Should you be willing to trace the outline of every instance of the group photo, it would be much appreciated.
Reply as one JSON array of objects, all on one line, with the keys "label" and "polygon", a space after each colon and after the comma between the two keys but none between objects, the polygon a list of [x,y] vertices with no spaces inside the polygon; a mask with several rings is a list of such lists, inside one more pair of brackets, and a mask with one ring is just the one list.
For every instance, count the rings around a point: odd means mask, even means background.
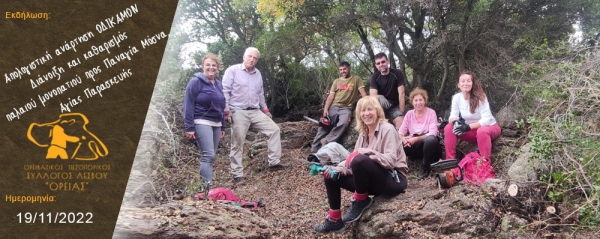
[{"label": "group photo", "polygon": [[600,220],[599,155],[600,82],[599,41],[600,5],[593,1],[438,1],[236,1],[180,0],[144,127],[149,133],[146,147],[151,147],[152,156],[146,160],[145,183],[129,194],[133,203],[154,211],[147,219],[157,223],[148,228],[128,228],[118,221],[116,230],[131,235],[149,235],[155,238],[553,238],[595,238]]}]

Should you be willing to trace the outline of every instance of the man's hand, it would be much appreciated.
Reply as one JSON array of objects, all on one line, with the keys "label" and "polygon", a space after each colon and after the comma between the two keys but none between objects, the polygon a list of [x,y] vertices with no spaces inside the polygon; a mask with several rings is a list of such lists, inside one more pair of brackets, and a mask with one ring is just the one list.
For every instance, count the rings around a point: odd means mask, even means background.
[{"label": "man's hand", "polygon": [[270,113],[268,109],[264,109],[266,110],[263,110],[263,114],[264,112],[268,117],[272,119],[272,114]]},{"label": "man's hand", "polygon": [[329,109],[324,109],[322,117],[325,117],[329,115],[328,110]]},{"label": "man's hand", "polygon": [[186,138],[190,139],[194,139],[196,138],[195,136],[195,132],[185,132]]},{"label": "man's hand", "polygon": [[231,126],[232,123],[232,116],[229,110],[226,110],[224,114],[224,116],[227,121]]}]

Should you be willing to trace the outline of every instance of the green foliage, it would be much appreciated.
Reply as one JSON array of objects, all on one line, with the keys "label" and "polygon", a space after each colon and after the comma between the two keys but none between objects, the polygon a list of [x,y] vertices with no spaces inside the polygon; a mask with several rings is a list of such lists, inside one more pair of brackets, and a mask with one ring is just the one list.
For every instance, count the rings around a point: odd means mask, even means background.
[{"label": "green foliage", "polygon": [[[600,213],[597,206],[598,203],[596,199],[596,207],[592,204],[585,204],[583,208],[579,210],[579,217],[580,219],[579,224],[588,226],[592,229],[596,229],[599,227],[600,221]],[[599,191],[597,187],[596,189],[594,190]],[[600,196],[600,195],[596,195],[596,197]]]},{"label": "green foliage", "polygon": [[190,195],[194,195],[199,192],[205,192],[208,187],[207,183],[202,182],[201,178],[197,178],[199,179],[191,182],[182,182],[183,191],[183,195],[189,196]]},{"label": "green foliage", "polygon": [[[566,44],[561,44],[554,46],[550,46],[546,43],[539,46],[533,46],[530,55],[531,59],[523,61],[513,65],[513,70],[508,74],[512,84],[520,88],[521,103],[517,105],[522,112],[529,112],[537,107],[545,107],[538,110],[544,113],[553,112],[552,108],[563,102],[568,95],[566,89],[562,84],[565,78],[570,78],[573,73],[578,69],[578,65],[573,63],[569,60],[572,49]],[[549,74],[555,74],[551,76],[546,76]],[[554,78],[549,80],[548,78]]]},{"label": "green foliage", "polygon": [[[551,44],[565,39],[572,31],[572,23],[580,20],[586,36],[593,36],[599,18],[597,0],[577,0],[569,2],[558,0],[541,1],[537,0],[509,1],[482,0],[476,1],[396,1],[382,0],[368,1],[274,0],[244,0],[222,1],[200,0],[181,0],[180,5],[184,11],[184,18],[194,26],[189,34],[192,40],[208,43],[209,51],[221,55],[225,67],[241,62],[242,51],[249,46],[257,46],[262,52],[259,68],[266,77],[265,87],[269,103],[285,101],[289,95],[280,93],[291,89],[303,89],[296,86],[308,84],[303,77],[284,79],[280,77],[297,76],[296,67],[282,67],[297,62],[310,70],[337,64],[341,60],[360,62],[354,68],[365,79],[373,69],[372,54],[382,51],[394,56],[395,62],[407,72],[411,85],[424,87],[440,98],[432,101],[441,102],[454,91],[454,87],[446,87],[448,81],[441,81],[445,72],[451,80],[459,71],[466,68],[478,73],[487,89],[502,89],[489,92],[493,110],[498,105],[503,105],[506,92],[513,92],[507,86],[506,73],[514,61],[527,56],[535,44]],[[284,114],[292,106],[278,107],[284,111],[275,113]],[[544,55],[533,56],[542,59]],[[296,95],[307,94],[298,91]]]},{"label": "green foliage", "polygon": [[600,136],[596,123],[600,115],[600,83],[600,66],[596,63],[595,56],[600,52],[597,48],[590,52],[579,49],[571,49],[566,45],[562,45],[551,47],[543,45],[532,50],[535,60],[527,61],[515,65],[514,70],[511,74],[514,83],[520,87],[520,101],[519,108],[525,115],[529,115],[527,122],[530,130],[528,136],[532,144],[533,157],[550,166],[551,170],[541,175],[540,182],[547,184],[547,196],[550,200],[572,206],[579,210],[579,224],[583,226],[596,226],[600,219],[599,207],[600,203],[600,177],[598,173],[600,166],[598,158],[600,154]]},{"label": "green foliage", "polygon": [[329,67],[306,67],[298,62],[285,65],[285,71],[280,71],[276,74],[274,83],[277,88],[280,100],[277,101],[271,106],[280,112],[299,111],[313,107],[322,107],[326,95],[334,79],[337,78],[337,68]]}]

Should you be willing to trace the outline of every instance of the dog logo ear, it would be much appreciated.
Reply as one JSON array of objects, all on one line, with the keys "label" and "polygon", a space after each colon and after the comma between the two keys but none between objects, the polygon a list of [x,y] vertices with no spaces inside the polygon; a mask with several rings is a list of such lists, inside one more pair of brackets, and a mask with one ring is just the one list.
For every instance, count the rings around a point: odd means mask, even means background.
[{"label": "dog logo ear", "polygon": [[46,156],[46,159],[61,159],[65,160],[69,159],[82,160],[95,160],[108,154],[108,150],[101,140],[86,128],[89,121],[86,116],[80,113],[69,113],[65,114],[61,114],[56,121],[44,123],[38,123],[34,122],[30,124],[27,132],[27,136],[29,140],[39,147],[48,148]]}]

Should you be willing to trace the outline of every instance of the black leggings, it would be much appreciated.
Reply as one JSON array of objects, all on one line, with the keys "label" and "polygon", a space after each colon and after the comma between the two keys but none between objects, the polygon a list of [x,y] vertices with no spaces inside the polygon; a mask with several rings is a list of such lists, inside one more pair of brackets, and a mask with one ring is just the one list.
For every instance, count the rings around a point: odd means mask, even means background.
[{"label": "black leggings", "polygon": [[403,174],[399,173],[398,174],[400,182],[396,182],[389,171],[384,168],[379,164],[371,159],[367,155],[359,154],[352,160],[351,167],[353,175],[343,176],[337,180],[329,179],[324,179],[329,203],[331,209],[337,210],[341,208],[341,188],[360,194],[368,193],[370,195],[381,195],[394,196],[403,192],[407,187],[407,179]]},{"label": "black leggings", "polygon": [[430,135],[425,138],[425,140],[415,144],[410,147],[404,147],[405,154],[412,159],[418,159],[423,158],[421,163],[429,167],[429,165],[438,161],[442,157],[441,153],[438,137]]}]

